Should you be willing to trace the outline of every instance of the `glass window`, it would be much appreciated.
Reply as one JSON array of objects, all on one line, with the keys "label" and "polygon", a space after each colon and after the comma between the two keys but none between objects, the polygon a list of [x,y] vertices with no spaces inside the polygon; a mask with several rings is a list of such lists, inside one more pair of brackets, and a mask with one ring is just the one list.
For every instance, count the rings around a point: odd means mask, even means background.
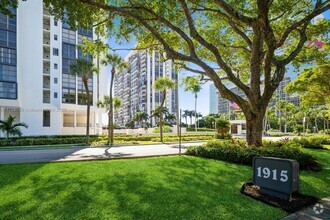
[{"label": "glass window", "polygon": [[58,64],[56,63],[54,63],[54,69],[58,69]]},{"label": "glass window", "polygon": [[0,63],[0,81],[16,82],[17,78],[16,70],[16,66],[2,65]]},{"label": "glass window", "polygon": [[58,35],[55,34],[54,36],[54,40],[57,41],[58,39]]},{"label": "glass window", "polygon": [[58,98],[58,93],[56,92],[54,92],[54,98]]},{"label": "glass window", "polygon": [[54,26],[58,26],[58,21],[56,20],[54,20]]},{"label": "glass window", "polygon": [[63,88],[62,91],[62,103],[68,103],[75,104],[76,102],[75,103],[76,97],[76,93],[75,89],[69,89]]},{"label": "glass window", "polygon": [[78,28],[78,33],[82,35],[87,36],[92,38],[93,36],[93,29],[92,28],[90,29],[86,29]]},{"label": "glass window", "polygon": [[43,127],[50,127],[50,111],[48,110],[44,110],[43,113]]},{"label": "glass window", "polygon": [[16,51],[15,49],[3,48],[0,47],[0,63],[7,64],[16,65]]},{"label": "glass window", "polygon": [[67,74],[71,73],[70,66],[72,64],[76,62],[75,60],[67,59],[63,59],[62,62],[62,72],[63,74]]},{"label": "glass window", "polygon": [[5,30],[1,30],[0,28],[0,45],[3,46],[7,46],[8,37],[7,35],[8,31]]},{"label": "glass window", "polygon": [[7,29],[7,18],[9,17],[0,13],[0,28],[5,29]]},{"label": "glass window", "polygon": [[53,48],[53,54],[54,56],[58,56],[59,55],[59,51],[58,48]]},{"label": "glass window", "polygon": [[54,78],[54,84],[58,84],[58,78]]},{"label": "glass window", "polygon": [[8,34],[8,46],[11,47],[16,48],[16,33],[14,32],[9,31]]},{"label": "glass window", "polygon": [[65,44],[63,44],[62,48],[62,52],[63,58],[74,59],[76,58],[76,49],[75,45]]},{"label": "glass window", "polygon": [[62,36],[63,42],[72,44],[76,44],[76,31],[65,29],[63,29],[62,32]]},{"label": "glass window", "polygon": [[8,28],[9,30],[16,31],[16,16],[12,16],[14,17],[9,17]]},{"label": "glass window", "polygon": [[17,99],[17,84],[14,82],[1,82],[0,80],[0,98],[7,99]]}]

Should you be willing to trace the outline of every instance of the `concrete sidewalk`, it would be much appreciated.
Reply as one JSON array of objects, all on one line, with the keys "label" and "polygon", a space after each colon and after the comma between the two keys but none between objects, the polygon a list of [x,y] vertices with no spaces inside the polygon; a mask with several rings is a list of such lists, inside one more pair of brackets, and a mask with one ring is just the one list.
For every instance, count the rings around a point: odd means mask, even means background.
[{"label": "concrete sidewalk", "polygon": [[[121,158],[134,157],[145,157],[149,156],[172,155],[179,154],[179,144],[156,144],[154,145],[139,145],[125,146],[103,147],[77,147],[61,149],[18,150],[16,151],[11,150],[9,151],[0,151],[0,164],[32,163],[35,162],[46,162],[69,161],[94,160],[101,159]],[[193,143],[183,143],[181,152],[184,153],[189,146],[194,146],[204,144],[200,142],[195,142]]]},{"label": "concrete sidewalk", "polygon": [[283,220],[302,220],[300,219],[307,220],[329,220],[330,218],[330,197],[328,197],[319,201],[319,202],[312,206],[310,206],[302,210],[292,214],[282,219]]}]

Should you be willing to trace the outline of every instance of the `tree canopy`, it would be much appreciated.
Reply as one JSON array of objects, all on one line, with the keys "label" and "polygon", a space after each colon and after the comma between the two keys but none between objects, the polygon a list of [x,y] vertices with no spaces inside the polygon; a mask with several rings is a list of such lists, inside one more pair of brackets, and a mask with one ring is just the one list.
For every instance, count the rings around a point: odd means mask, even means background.
[{"label": "tree canopy", "polygon": [[[215,0],[211,1],[201,0],[171,0],[167,1],[159,0],[132,1],[120,0],[115,1],[95,0],[45,0],[46,5],[51,7],[51,13],[60,19],[67,18],[71,26],[86,28],[92,26],[96,28],[97,33],[111,35],[123,39],[129,39],[133,36],[139,43],[139,47],[145,47],[157,49],[166,52],[166,58],[174,60],[176,64],[190,71],[207,77],[213,81],[221,96],[238,104],[246,116],[247,124],[247,140],[249,145],[261,145],[262,133],[262,121],[269,102],[274,92],[283,78],[288,64],[299,59],[303,61],[306,42],[314,39],[324,33],[329,32],[329,21],[319,22],[312,25],[311,20],[318,15],[330,9],[330,2],[326,0],[294,0],[250,0],[246,1],[232,0]],[[228,80],[244,93],[244,98],[230,90],[227,85]],[[109,31],[104,31],[106,26]]]},{"label": "tree canopy", "polygon": [[309,68],[302,71],[299,75],[296,80],[291,83],[286,87],[286,91],[291,93],[295,92],[298,93],[304,106],[311,106],[315,105],[326,104],[330,106],[330,63],[322,65],[319,65],[313,68]]}]

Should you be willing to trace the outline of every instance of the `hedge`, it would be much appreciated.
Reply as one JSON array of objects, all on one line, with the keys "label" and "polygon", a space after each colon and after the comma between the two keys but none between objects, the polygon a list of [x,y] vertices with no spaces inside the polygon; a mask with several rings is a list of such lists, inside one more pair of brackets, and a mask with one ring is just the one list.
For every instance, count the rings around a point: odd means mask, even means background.
[{"label": "hedge", "polygon": [[287,158],[294,159],[298,161],[300,165],[300,169],[320,170],[320,166],[317,162],[311,155],[307,154],[302,151],[302,147],[297,143],[290,141],[279,147],[278,145],[274,144],[266,144],[262,147],[247,147],[244,141],[234,140],[230,141],[212,140],[201,146],[193,146],[188,148],[186,154],[196,156],[209,158],[247,165],[252,165],[253,159],[256,156],[276,157],[281,158]]},{"label": "hedge", "polygon": [[[4,138],[0,138],[0,147],[7,146],[21,146],[42,145],[65,144],[84,144],[86,141],[86,136],[80,135],[72,136],[74,135],[67,135],[65,136],[42,136],[18,137],[6,139]],[[159,142],[159,135],[134,136],[132,135],[120,135],[116,134],[114,138],[115,141],[121,143],[137,144],[141,141],[150,141]],[[203,134],[204,135],[187,134],[182,136],[182,141],[204,140],[208,140],[214,137],[213,135]],[[90,142],[94,145],[105,145],[107,142],[107,135],[90,135]],[[178,137],[174,135],[164,136],[164,142],[178,141]]]},{"label": "hedge", "polygon": [[309,137],[305,137],[297,138],[293,139],[293,141],[299,144],[303,147],[305,148],[318,149],[324,149],[323,145],[330,144],[330,137],[328,136],[313,136]]}]

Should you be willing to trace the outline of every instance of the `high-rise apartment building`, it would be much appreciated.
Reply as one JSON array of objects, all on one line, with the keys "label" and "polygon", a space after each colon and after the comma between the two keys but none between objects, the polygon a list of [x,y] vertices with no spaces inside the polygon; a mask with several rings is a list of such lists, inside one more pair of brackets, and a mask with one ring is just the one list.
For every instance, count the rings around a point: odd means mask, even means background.
[{"label": "high-rise apartment building", "polygon": [[[120,109],[116,110],[114,119],[120,126],[124,126],[127,122],[131,121],[135,113],[138,111],[146,112],[150,116],[152,112],[162,101],[162,92],[155,90],[154,86],[155,80],[159,77],[167,76],[177,82],[178,76],[174,69],[173,62],[170,60],[164,60],[162,54],[155,51],[151,51],[144,50],[142,51],[133,51],[124,59],[128,64],[128,69],[120,72],[115,75],[114,84],[114,95],[122,100],[122,104]],[[171,114],[176,114],[178,106],[177,101],[178,90],[176,89],[168,91],[165,103],[165,106]],[[155,118],[153,117],[150,122],[153,125],[155,125]]]},{"label": "high-rise apartment building", "polygon": [[[300,100],[297,94],[290,94],[285,91],[285,88],[291,81],[290,77],[284,77],[284,79],[280,82],[279,86],[275,91],[273,95],[273,98],[269,104],[269,106],[274,106],[277,102],[281,100],[289,102],[297,106],[301,105],[300,104]],[[219,95],[218,104],[218,112],[222,114],[227,113],[231,110],[230,103],[228,100],[223,98]],[[246,99],[246,95],[243,91],[236,87],[232,87],[230,90],[236,94],[237,94],[245,99]]]},{"label": "high-rise apartment building", "polygon": [[217,89],[213,83],[211,85],[210,83],[209,90],[209,111],[210,115],[212,113],[218,113],[218,108],[219,92],[218,93]]},{"label": "high-rise apartment building", "polygon": [[[72,134],[84,134],[86,125],[86,97],[81,77],[70,73],[70,64],[74,63],[77,58],[94,59],[90,56],[84,56],[76,46],[82,42],[83,37],[92,40],[94,36],[93,30],[72,30],[66,21],[57,21],[44,6],[41,0],[20,1],[17,9],[13,11],[14,16],[10,17],[0,14],[0,119],[4,120],[10,115],[15,116],[17,122],[24,122],[30,125],[28,129],[22,129],[23,135],[49,135]],[[91,134],[97,134],[102,132],[101,110],[97,108],[96,103],[97,96],[96,92],[97,82],[96,75],[89,78],[89,87],[92,95],[91,118]],[[105,66],[100,69],[100,98],[105,94],[105,85],[106,81]]]}]

